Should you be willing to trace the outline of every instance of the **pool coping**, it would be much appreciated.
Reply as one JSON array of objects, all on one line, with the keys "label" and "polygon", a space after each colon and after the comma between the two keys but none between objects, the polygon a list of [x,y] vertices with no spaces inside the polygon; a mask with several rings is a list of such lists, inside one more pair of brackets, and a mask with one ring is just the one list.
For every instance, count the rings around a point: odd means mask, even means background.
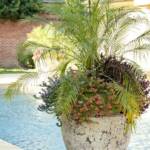
[{"label": "pool coping", "polygon": [[0,139],[0,149],[3,150],[24,150],[20,148],[15,145],[12,144]]},{"label": "pool coping", "polygon": [[0,74],[0,85],[2,85],[2,86],[10,84],[14,82],[20,77],[22,77],[20,76],[24,74],[22,73],[19,73],[15,74]]}]

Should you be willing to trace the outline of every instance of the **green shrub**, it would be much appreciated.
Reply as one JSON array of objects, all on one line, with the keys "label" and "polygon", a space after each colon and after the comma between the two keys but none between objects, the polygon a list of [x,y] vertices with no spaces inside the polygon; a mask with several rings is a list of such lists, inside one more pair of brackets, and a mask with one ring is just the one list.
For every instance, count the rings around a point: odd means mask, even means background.
[{"label": "green shrub", "polygon": [[34,62],[32,58],[33,54],[31,50],[26,50],[22,48],[20,47],[22,46],[20,46],[17,51],[17,59],[20,66],[25,69],[31,69],[35,68]]},{"label": "green shrub", "polygon": [[12,19],[10,20],[18,19],[22,19],[26,17],[27,16],[32,16],[32,15],[40,10],[40,2],[41,4],[40,0],[0,0],[0,18],[7,19]]}]

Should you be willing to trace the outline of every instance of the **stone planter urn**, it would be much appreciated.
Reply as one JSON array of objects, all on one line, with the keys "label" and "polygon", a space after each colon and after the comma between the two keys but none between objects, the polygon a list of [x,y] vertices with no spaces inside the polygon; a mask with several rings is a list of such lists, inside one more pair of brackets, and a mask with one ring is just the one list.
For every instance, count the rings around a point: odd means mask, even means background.
[{"label": "stone planter urn", "polygon": [[74,121],[70,121],[62,120],[62,133],[64,141],[66,145],[67,150],[127,150],[128,145],[130,137],[130,132],[125,132],[125,128],[126,120],[124,116],[122,115],[118,115],[116,116],[96,118],[92,118],[90,119],[91,121],[87,123],[83,123],[80,125],[76,124]]}]

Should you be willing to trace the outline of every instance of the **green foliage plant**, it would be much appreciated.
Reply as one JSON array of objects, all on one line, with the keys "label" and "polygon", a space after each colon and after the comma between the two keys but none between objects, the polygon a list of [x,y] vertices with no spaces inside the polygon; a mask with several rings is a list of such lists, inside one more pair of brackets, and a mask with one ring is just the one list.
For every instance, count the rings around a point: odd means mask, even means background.
[{"label": "green foliage plant", "polygon": [[[120,114],[125,116],[127,120],[127,126],[134,127],[136,120],[149,104],[149,100],[148,96],[149,90],[149,83],[142,71],[136,63],[125,58],[125,54],[133,54],[136,56],[146,56],[150,46],[149,38],[150,36],[150,31],[149,29],[139,34],[131,40],[124,42],[126,36],[128,31],[133,29],[137,25],[142,22],[149,24],[148,20],[140,15],[137,16],[137,13],[144,14],[140,9],[136,8],[116,7],[112,7],[110,0],[67,0],[60,10],[57,9],[55,13],[61,18],[61,22],[57,26],[51,25],[49,29],[46,33],[54,33],[45,41],[49,41],[48,45],[42,44],[42,35],[45,39],[43,32],[44,27],[41,27],[39,34],[42,33],[40,37],[28,39],[24,44],[25,47],[43,46],[45,53],[58,54],[62,56],[60,60],[60,65],[58,68],[58,74],[59,82],[50,82],[52,86],[46,85],[47,89],[48,90],[40,94],[46,105],[41,106],[42,110],[51,111],[59,116],[74,120],[78,123],[82,123],[84,121],[89,121],[90,117],[96,117]],[[10,86],[5,95],[10,97],[17,92],[22,85],[20,81],[18,86],[17,81],[14,86]]]},{"label": "green foliage plant", "polygon": [[9,19],[14,20],[19,19],[23,19],[28,16],[32,16],[33,14],[38,12],[40,9],[41,5],[41,1],[39,0],[0,0],[0,18],[5,19]]},{"label": "green foliage plant", "polygon": [[17,52],[17,59],[20,66],[25,69],[34,69],[35,67],[34,60],[33,62],[32,56],[33,58],[33,54],[32,50],[23,49],[22,45],[21,48],[19,45]]}]

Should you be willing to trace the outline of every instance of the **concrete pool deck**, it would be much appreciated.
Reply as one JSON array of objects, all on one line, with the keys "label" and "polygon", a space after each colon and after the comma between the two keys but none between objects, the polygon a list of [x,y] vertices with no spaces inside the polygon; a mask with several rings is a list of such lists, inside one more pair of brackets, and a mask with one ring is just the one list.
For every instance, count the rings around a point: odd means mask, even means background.
[{"label": "concrete pool deck", "polygon": [[16,81],[21,75],[24,75],[20,73],[21,74],[0,74],[0,85],[6,85]]},{"label": "concrete pool deck", "polygon": [[0,139],[0,150],[22,150],[22,149],[18,147],[7,142]]},{"label": "concrete pool deck", "polygon": [[[25,90],[24,88],[24,93],[32,94],[33,95],[37,94],[41,91],[42,87],[40,85],[47,80],[48,82],[49,73],[44,73],[37,76],[37,78],[35,77],[36,78],[32,80],[32,78],[29,82],[27,81],[24,85],[26,86],[23,86],[27,88]],[[15,73],[13,74],[0,74],[0,87],[8,87],[8,85],[16,81],[23,75],[25,74],[23,73]]]}]

